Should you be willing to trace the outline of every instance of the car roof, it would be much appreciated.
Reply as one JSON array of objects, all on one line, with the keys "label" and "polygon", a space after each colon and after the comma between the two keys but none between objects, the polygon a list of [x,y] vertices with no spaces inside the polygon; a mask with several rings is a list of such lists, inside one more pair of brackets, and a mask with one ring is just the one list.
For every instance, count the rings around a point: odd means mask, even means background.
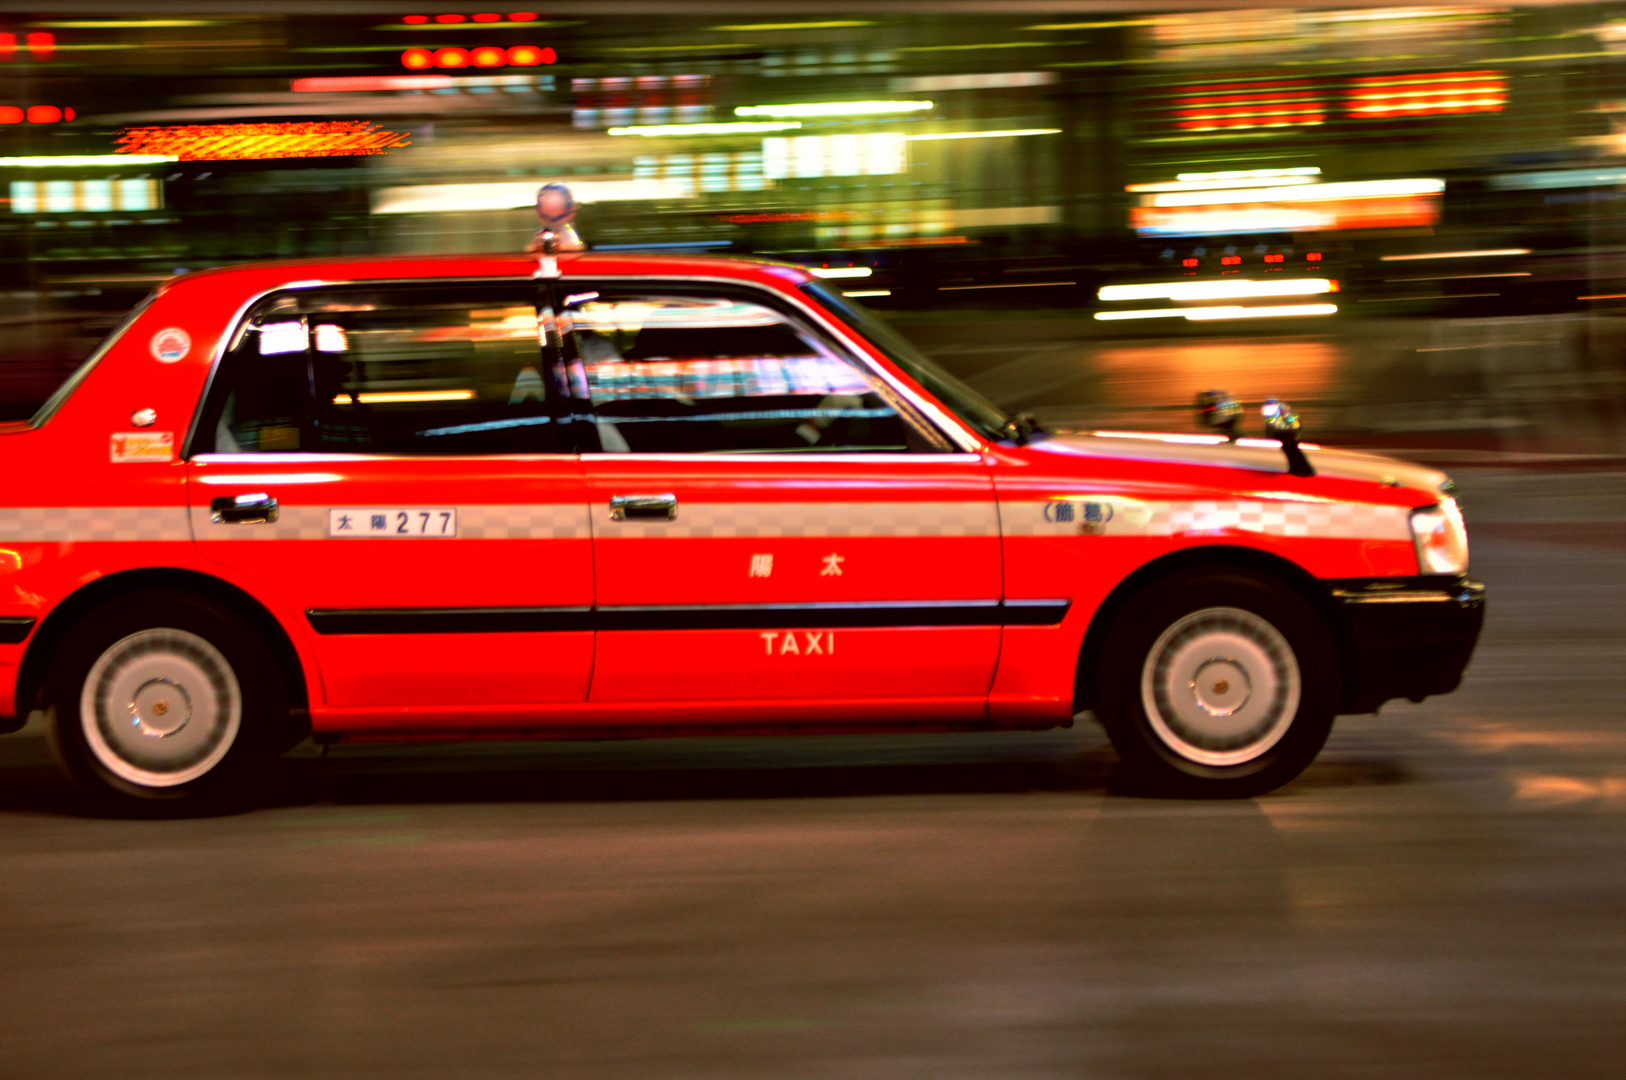
[{"label": "car roof", "polygon": [[[388,280],[509,277],[522,278],[532,276],[538,264],[535,256],[513,255],[381,256],[292,260],[231,266],[194,272],[171,279],[162,287],[165,292],[178,288],[242,289],[256,293],[296,283],[337,283]],[[667,276],[721,278],[792,287],[814,279],[806,270],[793,264],[730,256],[648,254],[633,251],[609,253],[585,252],[561,255],[558,260],[561,277],[612,276]]]}]

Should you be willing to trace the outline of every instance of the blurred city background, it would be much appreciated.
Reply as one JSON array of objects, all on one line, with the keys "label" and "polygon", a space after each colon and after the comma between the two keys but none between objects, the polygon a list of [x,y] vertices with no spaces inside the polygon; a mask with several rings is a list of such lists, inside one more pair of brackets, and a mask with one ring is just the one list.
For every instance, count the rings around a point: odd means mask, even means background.
[{"label": "blurred city background", "polygon": [[1626,350],[1614,329],[1626,302],[1626,6],[1370,7],[1159,12],[1122,5],[1022,5],[977,11],[965,5],[561,5],[538,10],[336,4],[330,14],[12,14],[0,16],[0,326],[0,419],[26,416],[141,294],[182,271],[255,260],[349,254],[520,251],[535,227],[530,204],[540,182],[566,180],[583,204],[578,227],[590,246],[761,255],[820,267],[996,400],[1055,426],[1187,426],[1195,392],[1225,386],[1247,402],[1278,394],[1300,408],[1310,437],[1380,446],[1439,461],[1591,460],[1621,453]]}]

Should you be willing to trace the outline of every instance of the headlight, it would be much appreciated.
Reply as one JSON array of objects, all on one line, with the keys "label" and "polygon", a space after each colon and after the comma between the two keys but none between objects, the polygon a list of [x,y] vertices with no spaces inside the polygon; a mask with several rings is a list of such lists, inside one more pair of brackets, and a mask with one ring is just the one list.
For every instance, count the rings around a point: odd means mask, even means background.
[{"label": "headlight", "polygon": [[1456,499],[1446,497],[1436,506],[1413,510],[1410,519],[1420,574],[1461,574],[1467,572],[1469,553],[1466,528]]}]

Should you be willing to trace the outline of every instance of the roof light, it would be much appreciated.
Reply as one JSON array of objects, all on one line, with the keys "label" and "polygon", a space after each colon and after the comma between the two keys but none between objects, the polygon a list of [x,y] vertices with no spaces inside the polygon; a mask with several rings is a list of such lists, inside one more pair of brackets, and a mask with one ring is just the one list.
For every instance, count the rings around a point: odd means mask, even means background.
[{"label": "roof light", "polygon": [[815,118],[839,116],[861,116],[899,114],[926,111],[935,107],[932,101],[855,101],[841,102],[744,106],[735,108],[734,115],[745,117],[753,116],[783,118]]},{"label": "roof light", "polygon": [[1214,281],[1186,281],[1144,284],[1104,286],[1098,290],[1098,299],[1106,302],[1159,299],[1183,301],[1312,295],[1336,291],[1334,283],[1327,279],[1304,279],[1298,280],[1274,278],[1267,281],[1255,281],[1247,279],[1229,279]]},{"label": "roof light", "polygon": [[649,137],[751,134],[756,133],[798,129],[803,125],[794,121],[773,122],[735,122],[612,127],[607,130],[610,136],[627,136],[632,135]]}]

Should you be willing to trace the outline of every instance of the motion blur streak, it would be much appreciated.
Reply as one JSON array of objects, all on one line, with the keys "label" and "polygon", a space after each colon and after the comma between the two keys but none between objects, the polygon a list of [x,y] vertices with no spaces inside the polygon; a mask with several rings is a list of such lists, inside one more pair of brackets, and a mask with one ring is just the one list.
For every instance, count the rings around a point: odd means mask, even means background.
[{"label": "motion blur streak", "polygon": [[181,161],[249,160],[287,158],[365,156],[388,153],[412,145],[407,134],[382,129],[369,122],[341,121],[202,125],[126,129],[116,139],[117,144],[132,155],[170,155]]},{"label": "motion blur streak", "polygon": [[1201,300],[1277,296],[1310,295],[1335,291],[1335,283],[1327,279],[1279,280],[1257,281],[1242,279],[1224,279],[1216,281],[1179,282],[1136,285],[1105,286],[1098,291],[1098,298],[1104,301],[1157,299],[1181,300]]}]

